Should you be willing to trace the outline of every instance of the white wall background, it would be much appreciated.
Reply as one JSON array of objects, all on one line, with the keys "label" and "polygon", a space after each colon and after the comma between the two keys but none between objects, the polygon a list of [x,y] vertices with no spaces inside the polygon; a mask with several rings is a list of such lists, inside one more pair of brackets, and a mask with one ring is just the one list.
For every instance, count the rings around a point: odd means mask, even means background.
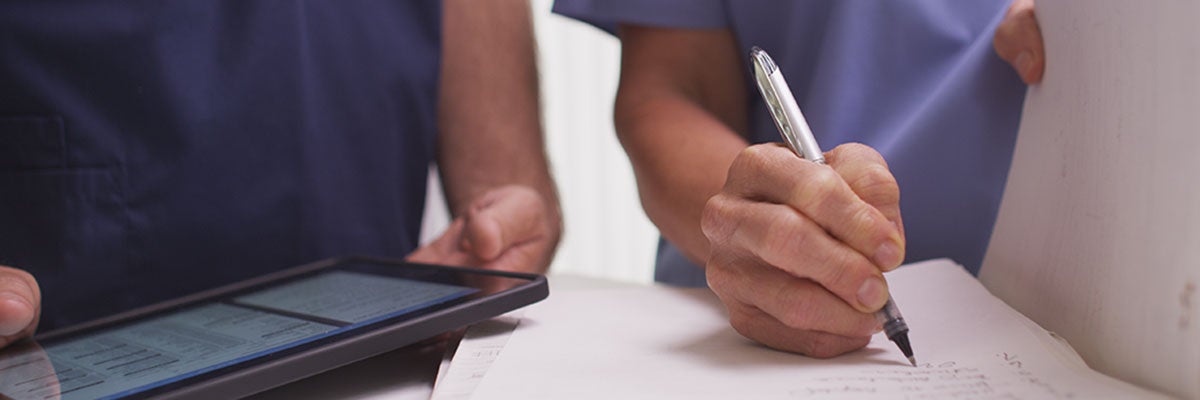
[{"label": "white wall background", "polygon": [[[550,13],[552,0],[533,0],[535,32],[539,47],[539,66],[541,77],[543,121],[552,171],[558,184],[564,217],[565,232],[550,273],[580,275],[643,283],[652,282],[657,231],[645,216],[638,201],[635,181],[627,159],[616,138],[612,122],[612,105],[618,80],[619,42],[612,36],[588,25]],[[436,180],[432,180],[423,238],[430,238],[446,226],[446,210]]]},{"label": "white wall background", "polygon": [[612,120],[612,106],[618,81],[619,43],[616,38],[586,24],[550,13],[551,0],[534,0],[533,5],[536,34],[539,46],[539,63],[542,79],[543,111],[548,150],[560,191],[566,226],[566,233],[552,269],[552,273],[571,273],[640,282],[652,282],[657,231],[645,216],[639,203],[632,169],[615,136]]}]

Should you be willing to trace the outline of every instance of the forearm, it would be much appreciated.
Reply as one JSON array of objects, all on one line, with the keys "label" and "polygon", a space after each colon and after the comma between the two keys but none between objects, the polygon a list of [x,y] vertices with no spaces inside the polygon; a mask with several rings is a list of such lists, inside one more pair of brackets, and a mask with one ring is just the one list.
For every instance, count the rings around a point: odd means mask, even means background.
[{"label": "forearm", "polygon": [[615,111],[616,127],[623,146],[631,160],[638,182],[643,208],[665,237],[677,246],[694,262],[703,266],[708,254],[708,241],[701,232],[700,221],[706,200],[721,189],[731,162],[748,143],[738,134],[746,130],[744,72],[733,34],[725,30],[688,30],[623,26],[621,30],[622,48],[622,73]]},{"label": "forearm", "polygon": [[446,0],[444,4],[443,55],[439,88],[437,158],[448,204],[452,213],[459,216],[472,200],[490,189],[512,184],[527,186],[537,191],[551,207],[555,226],[559,224],[558,198],[548,167],[540,123],[537,76],[530,8],[527,0],[495,0],[482,2],[469,0]]},{"label": "forearm", "polygon": [[704,206],[709,198],[719,192],[726,178],[727,170],[739,151],[746,147],[746,141],[694,102],[680,97],[667,97],[637,101],[622,99],[619,95],[617,124],[620,139],[633,165],[644,210],[663,236],[680,248],[691,261],[703,266],[707,257],[709,243],[701,231],[700,220]]}]

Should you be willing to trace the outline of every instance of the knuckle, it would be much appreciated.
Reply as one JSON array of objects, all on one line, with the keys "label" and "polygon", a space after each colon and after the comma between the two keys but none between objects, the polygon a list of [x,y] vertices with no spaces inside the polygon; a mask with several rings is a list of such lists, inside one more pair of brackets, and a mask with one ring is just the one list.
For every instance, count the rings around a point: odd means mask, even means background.
[{"label": "knuckle", "polygon": [[872,233],[875,229],[877,218],[875,208],[865,207],[857,207],[850,211],[850,216],[847,217],[846,224],[850,231],[845,239],[846,243],[851,245],[861,243],[871,237]]},{"label": "knuckle", "polygon": [[737,257],[726,252],[714,251],[706,262],[705,277],[710,289],[724,302],[728,304],[732,301],[738,301],[744,294],[744,289],[754,285],[745,283],[745,275],[744,266],[740,264]]},{"label": "knuckle", "polygon": [[769,168],[768,154],[767,148],[762,145],[756,145],[743,148],[734,159],[730,165],[727,172],[727,176],[724,186],[726,189],[735,188],[742,186],[747,185],[747,182],[756,182],[761,176],[763,172]]},{"label": "knuckle", "polygon": [[1035,16],[1034,9],[1032,5],[1026,5],[1018,6],[1014,5],[1012,15],[1015,19],[1020,20],[1024,20],[1029,21],[1034,20]]},{"label": "knuckle", "polygon": [[850,154],[868,154],[874,151],[871,147],[859,142],[849,142],[838,146],[841,148],[841,151]]},{"label": "knuckle", "polygon": [[801,296],[798,300],[791,303],[788,312],[778,317],[781,323],[790,328],[800,330],[809,330],[817,328],[818,323],[824,320],[822,311],[815,301],[810,301],[810,296]]},{"label": "knuckle", "polygon": [[842,183],[841,177],[830,168],[814,168],[811,174],[807,176],[796,187],[792,196],[793,203],[799,206],[802,211],[811,212],[821,209],[832,200]]},{"label": "knuckle", "polygon": [[731,167],[731,171],[738,171],[751,172],[761,170],[766,166],[767,161],[767,147],[763,145],[752,145],[741,150],[735,159]]},{"label": "knuckle", "polygon": [[865,260],[852,251],[837,251],[832,254],[824,268],[821,268],[821,273],[815,278],[822,286],[839,297],[853,299],[858,288],[865,276],[870,274],[868,267]]},{"label": "knuckle", "polygon": [[850,351],[864,346],[869,342],[869,338],[856,338],[852,339],[825,333],[816,333],[806,338],[806,345],[810,350],[807,355],[816,358],[825,359],[835,357]]},{"label": "knuckle", "polygon": [[730,318],[730,324],[734,329],[737,332],[744,337],[750,338],[758,341],[757,333],[753,327],[752,318],[741,313],[731,313]]},{"label": "knuckle", "polygon": [[857,250],[864,251],[873,251],[874,247],[872,244],[886,240],[888,231],[885,227],[888,223],[881,213],[872,207],[866,206],[856,207],[850,214],[847,225],[851,228],[845,241]]},{"label": "knuckle", "polygon": [[838,159],[845,159],[856,162],[860,162],[885,163],[884,159],[880,153],[871,146],[857,142],[849,142],[841,145],[834,149],[834,152],[838,153]]},{"label": "knuckle", "polygon": [[[764,236],[761,240],[761,258],[769,260],[779,260],[796,259],[795,254],[801,249],[808,249],[812,244],[811,234],[797,218],[772,218],[764,231]],[[790,268],[783,268],[789,271]]]},{"label": "knuckle", "polygon": [[852,278],[853,272],[851,257],[847,252],[838,251],[831,254],[826,263],[825,267],[821,269],[824,272],[816,278],[824,287],[835,293],[844,293],[847,291],[842,289],[850,286],[848,281]]},{"label": "knuckle", "polygon": [[730,323],[733,327],[741,332],[752,324],[752,318],[748,314],[732,309],[734,307],[731,307],[731,311],[729,317]]},{"label": "knuckle", "polygon": [[866,168],[861,175],[855,178],[852,185],[856,193],[865,201],[872,204],[891,204],[899,202],[900,191],[897,181],[891,172],[883,165],[875,164]]},{"label": "knuckle", "polygon": [[1014,44],[1015,37],[1018,30],[1018,20],[1010,16],[1003,19],[997,27],[993,39],[993,47],[1001,58],[1008,61],[1016,57],[1018,50]]},{"label": "knuckle", "polygon": [[719,261],[718,257],[710,257],[710,260],[706,263],[705,270],[706,281],[711,290],[719,297],[723,299],[726,292],[726,285],[728,273],[725,270],[726,265]]},{"label": "knuckle", "polygon": [[710,242],[722,242],[728,239],[732,232],[730,221],[731,217],[730,205],[724,194],[719,194],[709,198],[702,211],[701,222],[701,228],[702,232]]},{"label": "knuckle", "polygon": [[835,347],[836,344],[828,334],[815,333],[806,336],[803,341],[803,345],[806,349],[805,354],[812,357],[822,359],[831,358],[840,354]]},{"label": "knuckle", "polygon": [[770,149],[769,145],[763,144],[757,144],[745,147],[739,154],[739,158],[743,158],[748,161],[760,161],[766,158],[769,149]]}]

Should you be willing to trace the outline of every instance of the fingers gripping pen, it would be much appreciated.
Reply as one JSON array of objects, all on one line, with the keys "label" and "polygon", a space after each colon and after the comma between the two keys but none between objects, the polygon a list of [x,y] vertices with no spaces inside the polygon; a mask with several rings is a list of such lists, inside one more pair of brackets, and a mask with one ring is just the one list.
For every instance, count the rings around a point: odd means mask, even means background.
[{"label": "fingers gripping pen", "polygon": [[[749,55],[753,64],[756,83],[768,107],[770,113],[785,142],[798,156],[819,164],[825,164],[824,156],[814,136],[778,67],[767,53],[758,47],[754,47]],[[888,301],[875,315],[882,325],[887,337],[897,345],[913,366],[917,366],[908,337],[908,328],[894,300],[889,296]]]}]

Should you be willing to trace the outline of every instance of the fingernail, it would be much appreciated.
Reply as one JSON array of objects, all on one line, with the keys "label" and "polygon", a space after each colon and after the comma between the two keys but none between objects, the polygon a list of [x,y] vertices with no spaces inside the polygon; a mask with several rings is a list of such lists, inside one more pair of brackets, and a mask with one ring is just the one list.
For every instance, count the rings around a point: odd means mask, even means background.
[{"label": "fingernail", "polygon": [[1027,50],[1023,51],[1016,57],[1015,62],[1020,75],[1023,77],[1028,76],[1032,72],[1033,64],[1033,56],[1031,51]]},{"label": "fingernail", "polygon": [[15,320],[0,321],[0,334],[5,336],[15,334],[19,332],[29,325],[32,321],[32,316],[33,306],[24,298],[12,292],[0,292],[0,307],[14,307],[11,305],[7,305],[4,303],[10,303],[14,304],[18,307],[22,307],[28,310],[30,315],[28,317]]},{"label": "fingernail", "polygon": [[873,258],[874,261],[878,267],[884,270],[889,270],[898,265],[902,260],[898,259],[901,257],[899,248],[895,242],[891,240],[888,240],[877,248]]},{"label": "fingernail", "polygon": [[859,301],[862,306],[870,310],[878,310],[887,302],[887,295],[886,288],[883,282],[880,278],[872,277],[865,280],[858,291],[857,295]]}]

